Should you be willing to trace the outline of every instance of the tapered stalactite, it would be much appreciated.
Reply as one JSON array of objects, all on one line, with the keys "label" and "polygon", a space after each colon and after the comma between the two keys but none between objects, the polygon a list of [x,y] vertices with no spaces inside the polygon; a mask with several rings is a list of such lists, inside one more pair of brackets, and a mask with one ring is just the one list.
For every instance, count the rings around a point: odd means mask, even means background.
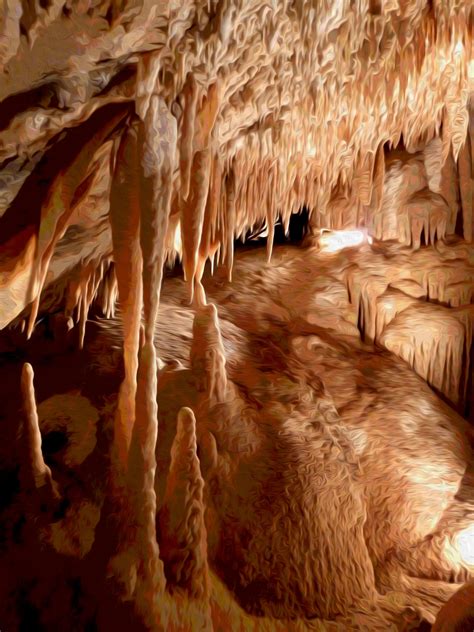
[{"label": "tapered stalactite", "polygon": [[156,499],[154,486],[156,466],[155,450],[158,432],[157,387],[157,360],[154,342],[155,327],[159,306],[165,251],[165,240],[170,214],[172,181],[176,158],[176,147],[177,139],[176,122],[163,99],[157,96],[152,96],[144,121],[138,124],[138,136],[140,152],[140,186],[139,191],[141,222],[140,244],[143,257],[143,293],[144,323],[143,338],[139,356],[138,379],[136,398],[136,417],[130,453],[128,472],[129,486],[135,499],[135,518],[137,525],[137,543],[139,562],[138,572],[144,583],[143,589],[138,591],[138,598],[143,601],[142,608],[145,614],[152,612],[152,605],[157,593],[164,591],[165,581],[156,538]]},{"label": "tapered stalactite", "polygon": [[[270,262],[272,254],[273,249],[274,235],[274,214],[273,201],[271,198],[267,200],[267,211],[266,215],[267,235],[267,261]],[[268,185],[270,190],[273,189],[274,184],[272,176],[274,174],[270,173],[270,179]]]},{"label": "tapered stalactite", "polygon": [[202,278],[206,262],[208,258],[211,260],[211,268],[212,272],[215,254],[219,245],[219,241],[216,236],[216,228],[218,207],[220,194],[221,178],[221,168],[217,157],[213,156],[211,160],[211,171],[209,187],[209,192],[207,198],[197,260],[194,289],[196,304],[201,306],[206,304],[206,297],[204,289],[202,285]]},{"label": "tapered stalactite", "polygon": [[457,217],[460,208],[459,195],[459,178],[457,166],[451,153],[450,153],[442,166],[440,173],[440,193],[446,201],[450,210],[450,217],[447,229],[448,234],[455,233]]},{"label": "tapered stalactite", "polygon": [[232,279],[232,274],[234,254],[235,219],[236,209],[236,190],[235,175],[232,170],[227,177],[225,187],[225,198],[226,202],[225,215],[225,225],[223,239],[226,257],[225,263],[227,270],[227,277],[230,282]]},{"label": "tapered stalactite", "polygon": [[115,170],[111,189],[110,210],[115,266],[118,288],[119,305],[121,309],[124,329],[124,356],[125,378],[120,388],[115,429],[116,435],[115,447],[124,471],[126,470],[131,437],[135,418],[135,402],[137,382],[139,335],[142,307],[142,258],[140,246],[140,215],[139,176],[138,132],[136,122],[127,128],[121,139],[115,161]]},{"label": "tapered stalactite", "polygon": [[97,296],[101,285],[103,286],[102,293],[106,293],[107,299],[109,302],[107,308],[110,311],[113,307],[115,300],[115,296],[110,295],[114,290],[114,286],[110,285],[111,281],[104,277],[108,266],[110,262],[104,259],[97,266],[97,261],[93,260],[79,268],[71,277],[65,292],[65,305],[64,316],[67,321],[71,322],[75,321],[79,326],[79,337],[78,346],[82,350],[84,342],[87,320],[90,308]]},{"label": "tapered stalactite", "polygon": [[[210,188],[212,151],[211,142],[212,130],[216,119],[219,102],[219,88],[217,84],[212,85],[200,104],[194,104],[194,88],[191,83],[189,88],[190,92],[186,94],[186,108],[191,108],[192,114],[197,107],[194,129],[189,119],[189,111],[185,108],[183,127],[185,133],[181,147],[181,177],[183,177],[180,206],[180,220],[184,275],[189,289],[189,296],[191,303],[195,298],[195,283],[197,287],[196,301],[198,305],[205,304],[205,293],[200,281],[202,264],[199,250],[203,234],[206,206]],[[191,165],[189,167],[191,146],[193,150]],[[194,137],[190,139],[190,133],[194,133]]]},{"label": "tapered stalactite", "polygon": [[181,194],[185,201],[188,197],[190,192],[193,158],[193,146],[194,140],[195,120],[197,105],[198,93],[196,81],[194,75],[190,75],[183,89],[183,98],[184,102],[183,117],[180,140],[180,160]]},{"label": "tapered stalactite", "polygon": [[[12,250],[22,249],[12,262],[4,261],[3,265],[10,269],[11,284],[2,290],[6,293],[0,296],[4,307],[0,313],[0,328],[22,310],[24,306],[33,301],[27,333],[28,337],[32,333],[38,311],[40,295],[43,288],[51,259],[56,245],[67,229],[72,213],[88,189],[94,175],[95,157],[99,155],[106,140],[121,123],[127,113],[123,110],[115,113],[88,139],[77,147],[73,147],[71,154],[64,157],[65,166],[55,175],[39,212],[39,224],[36,233],[36,227],[24,231],[20,247],[18,239],[13,239]],[[22,273],[25,265],[25,256],[31,266],[29,280],[25,279]]]},{"label": "tapered stalactite", "polygon": [[[132,493],[127,479],[130,449],[136,416],[137,375],[139,363],[140,328],[143,302],[142,271],[143,265],[140,244],[140,222],[139,171],[138,120],[128,121],[128,126],[120,139],[119,147],[110,168],[114,169],[110,197],[110,222],[112,230],[113,251],[118,291],[118,301],[122,316],[124,341],[123,345],[124,377],[119,390],[113,423],[114,435],[111,450],[111,467],[107,483],[107,493],[103,520],[108,513],[114,528],[107,541],[105,522],[99,524],[97,543],[98,553],[105,565],[106,593],[111,591],[120,604],[133,601],[143,578],[149,579],[148,569],[143,570],[143,559],[137,541],[140,534],[136,513],[137,500]],[[139,601],[136,605],[141,621],[146,619],[147,614],[143,612],[143,604]],[[114,613],[105,611],[106,621]],[[116,606],[105,603],[112,612]],[[142,595],[148,597],[148,591],[144,590]]]},{"label": "tapered stalactite", "polygon": [[189,291],[189,298],[192,303],[194,296],[194,285],[198,264],[198,258],[199,248],[204,221],[204,217],[209,187],[211,156],[209,148],[198,152],[194,155],[190,191],[188,199],[182,201],[180,221],[183,252],[183,268]]},{"label": "tapered stalactite", "polygon": [[171,450],[171,462],[160,517],[161,549],[171,590],[181,589],[191,598],[206,599],[209,594],[209,572],[207,558],[207,535],[204,520],[205,509],[203,495],[204,482],[201,473],[199,460],[197,454],[196,431],[196,422],[193,410],[183,407],[178,414],[176,433]]},{"label": "tapered stalactite", "polygon": [[105,317],[109,319],[115,317],[115,308],[117,300],[117,281],[115,273],[115,267],[113,263],[110,263],[105,273],[103,282],[99,289],[99,296],[101,303],[101,308]]},{"label": "tapered stalactite", "polygon": [[462,210],[463,228],[463,233],[464,239],[468,242],[474,242],[474,169],[473,164],[474,156],[472,152],[473,148],[471,141],[474,125],[474,103],[471,109],[470,124],[467,132],[467,136],[460,152],[458,160],[460,200]]},{"label": "tapered stalactite", "polygon": [[[101,133],[111,121],[101,121],[101,112],[126,115],[128,106],[110,101],[147,101],[143,95],[157,82],[179,121],[179,163],[172,193],[185,203],[190,199],[195,155],[210,148],[222,163],[220,187],[224,188],[231,173],[237,174],[235,213],[225,218],[232,206],[217,209],[216,244],[231,257],[231,232],[266,221],[269,226],[281,213],[285,226],[291,213],[305,203],[318,223],[327,227],[373,221],[372,212],[378,215],[378,188],[385,151],[402,142],[410,152],[432,143],[441,165],[459,157],[459,171],[466,172],[465,148],[460,152],[466,131],[466,107],[472,87],[472,17],[466,6],[452,2],[427,10],[420,4],[408,10],[403,4],[396,11],[382,4],[375,15],[362,3],[352,12],[326,5],[316,14],[307,2],[296,11],[288,4],[258,2],[250,7],[196,9],[193,3],[173,10],[165,3],[144,6],[130,17],[125,40],[117,36],[127,13],[119,16],[112,10],[102,16],[103,2],[85,13],[81,4],[62,25],[71,29],[70,37],[58,43],[60,6],[39,12],[49,20],[19,22],[23,30],[31,27],[42,48],[50,38],[56,43],[34,59],[35,72],[27,79],[20,70],[28,54],[24,42],[10,60],[2,102],[7,125],[2,130],[1,161],[25,160],[26,170],[37,150],[42,152],[59,132],[87,120],[83,133],[88,140],[77,143],[77,134],[71,133],[92,172],[90,159],[108,136]],[[0,271],[14,271],[5,283],[0,279],[5,314],[0,323],[8,324],[39,293],[41,277],[27,273],[29,268],[37,265],[37,253],[47,264],[43,242],[36,253],[36,226],[29,216],[26,228],[19,223],[17,239],[7,239],[7,264],[0,260]],[[97,55],[74,55],[74,63],[64,65],[62,53],[55,59],[64,42],[83,42],[82,19],[92,30],[111,27],[94,39]],[[53,213],[47,202],[49,220],[42,223],[39,242],[50,240],[60,223],[54,216],[76,189],[67,182],[59,196],[65,196]],[[424,217],[405,227],[415,245],[419,242],[420,225],[429,222],[428,233],[442,238],[444,221]],[[472,187],[462,186],[463,232],[472,239]],[[150,57],[137,83],[121,78],[122,71],[134,65],[137,57]],[[190,269],[196,268],[197,303],[205,299],[199,280],[203,254],[195,266],[193,245],[185,255]],[[436,193],[446,198],[450,214],[446,232],[452,234],[455,210],[442,185]],[[327,203],[338,186],[344,189],[332,214]],[[196,216],[194,241],[200,241],[201,205]],[[338,26],[332,41],[323,34],[334,19]],[[9,50],[17,35],[4,33],[2,46]],[[274,193],[268,206],[265,191],[272,177]],[[86,187],[92,174],[86,171],[77,188]],[[50,83],[36,87],[41,77],[51,77]],[[371,180],[372,192],[369,217],[363,217],[368,207]],[[289,43],[283,64],[281,42]],[[436,188],[436,174],[430,173],[430,183]],[[265,34],[257,49],[253,39]],[[393,234],[377,226],[376,234]],[[351,82],[335,80],[350,75]],[[208,20],[217,27],[207,30]],[[201,27],[193,28],[194,16]],[[34,322],[35,302],[30,323]],[[192,232],[191,225],[182,228]]]},{"label": "tapered stalactite", "polygon": [[[125,116],[123,114],[112,119],[101,133],[86,145],[66,171],[58,176],[51,186],[51,196],[47,198],[45,205],[42,209],[38,239],[38,243],[35,268],[37,276],[36,282],[38,286],[30,314],[27,336],[31,336],[38,312],[41,294],[50,265],[57,243],[65,234],[74,212],[94,186],[96,176],[100,171],[101,163],[107,165],[113,148],[113,141],[103,142]],[[80,347],[84,338],[85,322],[87,318],[88,306],[84,305],[81,321]]]}]

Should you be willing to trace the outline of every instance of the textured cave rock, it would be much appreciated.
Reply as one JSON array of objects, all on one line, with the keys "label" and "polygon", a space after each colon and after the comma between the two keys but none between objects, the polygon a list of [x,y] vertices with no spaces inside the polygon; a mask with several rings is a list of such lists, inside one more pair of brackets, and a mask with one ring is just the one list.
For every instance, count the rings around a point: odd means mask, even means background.
[{"label": "textured cave rock", "polygon": [[474,14],[472,3],[459,0],[282,0],[274,3],[261,0],[5,0],[0,11],[0,415],[0,630],[405,630],[452,630],[472,606],[474,519],[474,344]]}]

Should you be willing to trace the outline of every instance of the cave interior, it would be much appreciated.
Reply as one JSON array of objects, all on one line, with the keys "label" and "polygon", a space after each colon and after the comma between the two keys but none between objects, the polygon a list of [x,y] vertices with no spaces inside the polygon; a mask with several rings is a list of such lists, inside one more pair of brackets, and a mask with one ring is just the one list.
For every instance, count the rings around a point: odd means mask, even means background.
[{"label": "cave interior", "polygon": [[0,632],[214,632],[395,631],[472,632],[474,624],[474,7],[466,0],[4,0],[0,17]]}]

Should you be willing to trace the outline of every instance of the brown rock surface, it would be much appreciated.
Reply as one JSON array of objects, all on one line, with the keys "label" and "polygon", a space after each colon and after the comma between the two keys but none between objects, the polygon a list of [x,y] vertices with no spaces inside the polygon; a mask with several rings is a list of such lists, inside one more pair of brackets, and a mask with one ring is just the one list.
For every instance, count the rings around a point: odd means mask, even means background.
[{"label": "brown rock surface", "polygon": [[445,602],[467,582],[439,614],[452,622],[467,603],[474,567],[471,543],[474,538],[473,416],[474,178],[474,64],[472,3],[459,0],[190,0],[6,0],[0,9],[0,410],[0,630],[282,630],[404,630],[429,628]]}]

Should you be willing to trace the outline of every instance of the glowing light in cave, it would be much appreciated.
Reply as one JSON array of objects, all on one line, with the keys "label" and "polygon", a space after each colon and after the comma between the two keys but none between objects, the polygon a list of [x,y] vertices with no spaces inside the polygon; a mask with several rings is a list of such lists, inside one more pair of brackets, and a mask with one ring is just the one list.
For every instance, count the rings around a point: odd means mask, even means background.
[{"label": "glowing light in cave", "polygon": [[461,54],[463,51],[463,45],[461,41],[458,41],[454,48],[454,54],[457,55],[461,55]]},{"label": "glowing light in cave", "polygon": [[459,550],[460,556],[464,563],[474,566],[474,524],[463,530],[457,537],[457,546]]},{"label": "glowing light in cave", "polygon": [[470,80],[474,80],[474,60],[468,63],[468,77]]},{"label": "glowing light in cave", "polygon": [[367,241],[371,244],[372,240],[368,237],[366,232],[362,230],[351,230],[329,231],[324,228],[319,241],[322,250],[326,252],[336,252],[345,248],[357,246],[362,244]]},{"label": "glowing light in cave", "polygon": [[180,222],[178,222],[176,227],[173,241],[173,245],[174,249],[179,256],[181,256],[182,251],[181,230]]}]

